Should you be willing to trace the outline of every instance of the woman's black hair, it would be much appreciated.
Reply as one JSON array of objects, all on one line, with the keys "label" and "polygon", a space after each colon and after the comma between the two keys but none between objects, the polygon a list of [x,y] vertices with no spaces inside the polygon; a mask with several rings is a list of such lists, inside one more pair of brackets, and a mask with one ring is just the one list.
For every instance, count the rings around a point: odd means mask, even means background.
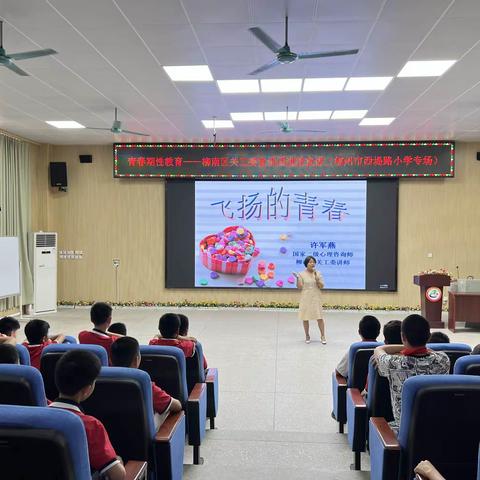
[{"label": "woman's black hair", "polygon": [[303,262],[304,266],[307,267],[307,263],[308,264],[310,260],[312,260],[316,263],[315,264],[317,263],[315,258],[311,256],[307,256],[307,258],[306,256]]}]

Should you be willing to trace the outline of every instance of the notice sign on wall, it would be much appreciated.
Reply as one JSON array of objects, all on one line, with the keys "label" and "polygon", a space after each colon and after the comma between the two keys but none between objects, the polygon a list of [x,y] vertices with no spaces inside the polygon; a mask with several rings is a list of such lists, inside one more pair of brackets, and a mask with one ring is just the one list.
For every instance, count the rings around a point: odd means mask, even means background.
[{"label": "notice sign on wall", "polygon": [[454,177],[455,142],[438,142],[307,143],[223,144],[205,144],[201,143],[187,144],[114,144],[114,177],[208,178],[237,179],[278,179],[377,177]]}]

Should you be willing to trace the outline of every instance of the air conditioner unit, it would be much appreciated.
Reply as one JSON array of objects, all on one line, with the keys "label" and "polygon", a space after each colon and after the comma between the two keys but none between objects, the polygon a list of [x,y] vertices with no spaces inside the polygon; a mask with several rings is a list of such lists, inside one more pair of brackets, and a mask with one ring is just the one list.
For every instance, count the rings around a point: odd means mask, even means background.
[{"label": "air conditioner unit", "polygon": [[32,271],[34,292],[33,305],[33,314],[57,312],[57,233],[35,232],[30,234],[29,243],[29,259]]}]

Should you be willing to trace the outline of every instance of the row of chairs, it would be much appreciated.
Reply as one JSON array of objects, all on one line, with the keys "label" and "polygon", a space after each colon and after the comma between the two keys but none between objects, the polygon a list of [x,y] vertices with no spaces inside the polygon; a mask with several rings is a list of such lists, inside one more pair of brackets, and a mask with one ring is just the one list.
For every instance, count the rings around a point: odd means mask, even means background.
[{"label": "row of chairs", "polygon": [[[403,459],[402,464],[388,463],[393,458],[404,458],[400,455],[391,457],[386,462],[378,460],[382,457],[376,441],[372,453],[372,440],[367,441],[372,434],[372,423],[374,439],[379,440],[378,430],[384,433],[390,430],[389,436],[382,438],[383,446],[398,445],[397,453],[404,451],[407,444],[399,446],[387,423],[393,419],[388,379],[380,376],[370,360],[374,348],[382,344],[375,342],[357,342],[351,346],[349,354],[349,374],[348,381],[334,373],[333,382],[334,413],[340,426],[339,430],[343,434],[343,425],[339,422],[347,423],[349,444],[354,454],[354,468],[358,470],[361,466],[361,454],[369,445],[372,468],[372,478],[412,478],[414,465]],[[441,411],[441,404],[449,405],[447,412],[458,407],[456,398],[477,398],[475,392],[479,389],[480,378],[473,378],[473,384],[463,375],[478,375],[480,371],[480,355],[470,355],[472,349],[468,344],[428,344],[430,349],[446,352],[450,359],[452,376],[421,376],[412,384],[410,378],[405,384],[411,385],[402,395],[402,421],[404,431],[409,428],[417,431],[412,435],[418,435],[418,428],[427,428],[429,435],[434,436],[436,446],[438,437],[445,441],[445,436],[432,432],[438,424],[444,426],[445,412]],[[472,435],[464,436],[461,449],[468,454],[468,466],[471,476],[466,478],[474,478],[472,471],[476,468],[472,462],[476,455],[480,435],[473,425]],[[429,407],[419,406],[427,394],[428,388],[440,395],[440,390],[445,390],[443,398],[437,397]],[[422,413],[422,420],[428,418],[432,423],[432,415],[437,417],[436,425],[432,426],[428,422],[422,425],[414,418],[419,410],[433,412],[429,417]],[[408,410],[409,402],[403,402],[405,394],[415,399],[415,413]],[[361,393],[367,380],[368,372],[368,394],[366,402]],[[468,418],[468,409],[460,409],[458,413],[463,418]],[[454,461],[454,455],[444,455],[445,462]],[[471,423],[479,422],[479,414],[470,417]],[[428,458],[429,451],[424,450],[424,458]],[[460,425],[461,421],[458,417],[454,422]],[[453,435],[454,431],[442,431]],[[465,478],[455,475],[451,478]],[[409,447],[414,444],[410,440]],[[448,468],[443,464],[443,470]]]},{"label": "row of chairs", "polygon": [[[187,435],[188,443],[193,446],[195,464],[201,463],[200,446],[205,435],[207,414],[210,416],[210,427],[218,409],[218,371],[210,368],[206,377],[203,368],[203,355],[201,345],[197,343],[196,356],[186,360],[182,351],[174,347],[141,346],[142,362],[139,369],[108,367],[108,357],[104,348],[96,345],[52,344],[43,349],[41,361],[41,374],[31,366],[0,365],[0,381],[2,385],[0,393],[0,404],[45,406],[45,397],[55,399],[58,393],[53,379],[56,363],[67,350],[78,349],[89,350],[99,358],[103,366],[93,394],[83,405],[86,412],[100,419],[107,429],[115,450],[126,460],[148,459],[148,469],[159,479],[181,479],[183,470],[183,446]],[[180,400],[186,413],[171,414],[156,434],[154,430],[150,379],[174,397]],[[18,348],[23,365],[29,363],[28,351],[19,344]],[[111,400],[120,398],[122,402]]]}]

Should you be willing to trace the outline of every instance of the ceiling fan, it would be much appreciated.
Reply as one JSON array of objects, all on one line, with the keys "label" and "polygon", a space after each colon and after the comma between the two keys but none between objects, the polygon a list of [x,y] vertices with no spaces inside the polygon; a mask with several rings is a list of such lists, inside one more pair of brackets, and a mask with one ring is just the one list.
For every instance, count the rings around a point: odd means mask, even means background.
[{"label": "ceiling fan", "polygon": [[320,130],[298,129],[292,129],[288,121],[288,112],[289,110],[287,105],[286,110],[286,120],[278,123],[280,129],[278,130],[266,131],[258,132],[264,134],[270,134],[283,133],[287,134],[292,133],[326,133],[326,130]]},{"label": "ceiling fan", "polygon": [[54,49],[46,49],[22,52],[10,54],[7,54],[3,47],[3,23],[4,22],[0,21],[0,66],[4,66],[17,74],[23,76],[29,76],[29,74],[23,70],[18,67],[12,60],[20,60],[33,58],[55,54],[57,53]]},{"label": "ceiling fan", "polygon": [[117,107],[115,107],[115,118],[111,128],[90,127],[86,127],[87,129],[98,130],[109,131],[115,134],[123,134],[121,133],[130,134],[144,136],[150,136],[150,135],[146,133],[138,132],[127,130],[122,129],[122,123],[117,118]]},{"label": "ceiling fan", "polygon": [[281,64],[285,64],[294,62],[297,60],[327,57],[358,54],[358,49],[321,52],[303,52],[298,54],[294,52],[292,52],[288,43],[288,15],[285,18],[285,43],[283,47],[274,40],[262,29],[258,27],[249,28],[249,31],[269,49],[276,54],[276,59],[271,62],[264,65],[249,73],[249,75],[255,75]]}]

